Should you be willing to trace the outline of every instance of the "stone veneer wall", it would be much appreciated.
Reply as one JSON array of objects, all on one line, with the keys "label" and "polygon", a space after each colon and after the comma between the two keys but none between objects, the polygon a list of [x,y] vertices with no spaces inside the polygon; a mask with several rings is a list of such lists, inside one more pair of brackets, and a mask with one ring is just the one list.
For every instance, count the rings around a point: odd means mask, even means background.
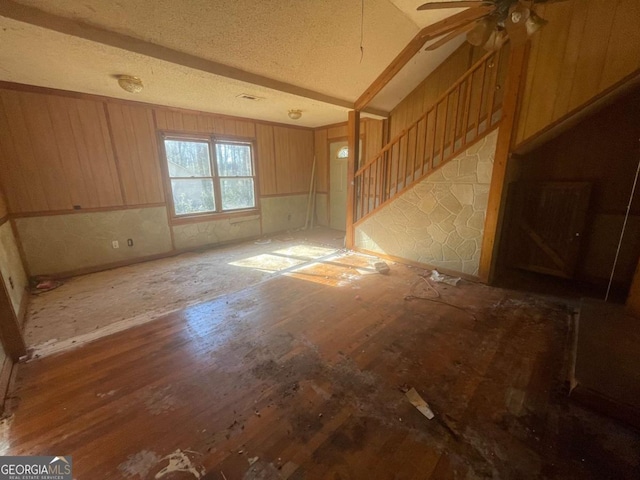
[{"label": "stone veneer wall", "polygon": [[174,242],[175,248],[179,250],[215,244],[260,236],[260,215],[250,215],[245,217],[208,221],[173,226]]},{"label": "stone veneer wall", "polygon": [[[25,255],[28,269],[31,275],[60,274],[93,267],[99,267],[123,261],[172,252],[171,233],[173,233],[175,249],[180,250],[207,246],[300,228],[304,226],[308,196],[304,194],[261,198],[261,214],[250,214],[245,217],[239,217],[190,223],[170,227],[165,206],[118,210],[103,212],[87,212],[16,219],[16,225]],[[0,236],[0,262],[2,262],[2,247],[11,243]],[[119,240],[119,249],[112,248],[112,240]],[[133,248],[126,245],[129,238],[133,239]],[[7,223],[2,232],[7,228],[11,233],[11,226]],[[11,258],[20,258],[14,255],[6,255]]]},{"label": "stone veneer wall", "polygon": [[10,223],[6,222],[0,226],[0,270],[15,313],[18,314],[28,285],[28,280],[20,256],[16,240]]},{"label": "stone veneer wall", "polygon": [[[166,207],[151,207],[102,212],[97,212],[18,218],[16,224],[25,255],[28,268],[31,275],[49,274],[67,272],[89,267],[99,266],[117,262],[171,251],[171,240],[167,216]],[[119,249],[112,248],[112,240],[119,240]],[[133,247],[127,247],[127,238],[133,239]]]},{"label": "stone veneer wall", "polygon": [[479,262],[487,204],[497,137],[497,129],[493,132],[403,193],[391,202],[356,226],[355,235],[356,246],[363,249],[472,275],[478,275]]}]

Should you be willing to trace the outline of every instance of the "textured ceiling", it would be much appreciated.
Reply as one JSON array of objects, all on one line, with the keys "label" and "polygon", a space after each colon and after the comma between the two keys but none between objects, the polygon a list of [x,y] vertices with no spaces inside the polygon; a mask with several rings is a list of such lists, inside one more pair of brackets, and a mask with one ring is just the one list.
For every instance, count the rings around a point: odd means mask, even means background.
[{"label": "textured ceiling", "polygon": [[[60,17],[71,19],[177,51],[328,96],[344,101],[340,106],[287,93],[197,70],[73,36],[0,17],[3,27],[0,33],[0,79],[118,97],[132,98],[117,87],[112,75],[126,73],[142,77],[146,88],[135,100],[277,121],[287,121],[286,110],[298,107],[305,112],[298,124],[314,126],[346,120],[344,103],[354,101],[393,59],[421,27],[457,11],[413,12],[421,0],[337,0],[136,0],[16,0],[20,4],[27,5]],[[371,106],[388,112],[458,45],[452,44],[435,52],[421,52],[372,102]],[[239,101],[236,97],[239,93],[253,94],[266,98],[258,102]],[[361,20],[364,54],[361,58]]]}]

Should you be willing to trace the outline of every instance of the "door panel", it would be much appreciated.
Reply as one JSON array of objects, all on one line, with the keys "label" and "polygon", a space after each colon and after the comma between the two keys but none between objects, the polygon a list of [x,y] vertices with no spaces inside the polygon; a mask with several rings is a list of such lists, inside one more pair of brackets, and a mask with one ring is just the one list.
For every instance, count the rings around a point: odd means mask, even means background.
[{"label": "door panel", "polygon": [[574,274],[580,250],[580,244],[584,229],[590,196],[591,184],[584,182],[513,182],[510,187],[509,199],[511,211],[508,238],[507,262],[509,266],[571,279]]}]

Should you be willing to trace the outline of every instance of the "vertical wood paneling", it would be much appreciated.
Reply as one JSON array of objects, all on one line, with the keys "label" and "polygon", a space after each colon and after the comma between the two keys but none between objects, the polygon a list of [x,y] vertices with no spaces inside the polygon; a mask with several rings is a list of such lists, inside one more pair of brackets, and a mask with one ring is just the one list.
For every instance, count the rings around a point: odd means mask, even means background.
[{"label": "vertical wood paneling", "polygon": [[107,105],[113,141],[116,152],[122,184],[127,205],[137,205],[159,203],[164,202],[164,197],[157,145],[157,139],[151,110],[147,108],[130,106],[119,103],[110,103]]},{"label": "vertical wood paneling", "polygon": [[361,122],[361,129],[363,129],[365,134],[365,142],[362,163],[364,164],[380,151],[383,146],[383,121],[381,120],[366,119],[364,122]]},{"label": "vertical wood paneling", "polygon": [[290,163],[289,168],[291,169],[293,181],[293,192],[307,192],[309,189],[313,159],[313,131],[298,129],[292,129],[289,134],[290,144]]},{"label": "vertical wood paneling", "polygon": [[289,135],[289,129],[283,127],[275,126],[273,127],[274,139],[274,147],[275,159],[278,170],[277,181],[278,189],[278,193],[288,193],[293,191],[292,176],[289,168],[290,162]]},{"label": "vertical wood paneling", "polygon": [[[9,212],[8,205],[6,204],[5,197],[3,193],[4,192],[0,190],[0,219],[1,219],[7,216]],[[0,175],[2,175],[1,172]]]},{"label": "vertical wood paneling", "polygon": [[308,191],[313,157],[313,131],[298,129],[292,129],[277,126],[272,129],[274,129],[274,139],[275,155],[278,175],[277,177],[278,193],[286,194],[289,193],[303,193]]},{"label": "vertical wood paneling", "polygon": [[314,132],[314,154],[316,159],[317,191],[320,193],[324,193],[328,192],[329,186],[329,158],[328,135],[327,129],[319,129]]},{"label": "vertical wood paneling", "polygon": [[[33,212],[70,211],[77,205],[84,209],[161,203],[165,201],[156,129],[174,132],[197,133],[256,139],[256,157],[259,187],[262,196],[308,192],[314,149],[314,130],[271,125],[246,119],[237,119],[210,114],[177,110],[83,96],[69,96],[47,92],[39,93],[0,88],[0,186],[5,189],[7,206],[0,205],[0,216],[6,210],[17,214]],[[326,171],[319,180],[320,188],[327,190]]]},{"label": "vertical wood paneling", "polygon": [[[466,72],[476,60],[483,56],[485,52],[481,49],[475,49],[467,43],[465,43],[453,53],[392,110],[390,114],[390,133],[391,139],[416,120],[434,104],[438,97]],[[477,50],[478,58],[474,60],[473,53]],[[370,152],[369,156],[374,154]]]},{"label": "vertical wood paneling", "polygon": [[0,165],[3,169],[2,183],[8,198],[11,211],[15,213],[54,210],[71,210],[75,204],[85,208],[107,207],[122,205],[122,198],[117,170],[102,102],[90,100],[15,91],[3,90],[0,94],[2,105],[0,116]]},{"label": "vertical wood paneling", "polygon": [[329,139],[338,138],[346,138],[348,134],[347,125],[345,124],[343,125],[336,126],[328,128],[327,134]]},{"label": "vertical wood paneling", "polygon": [[276,174],[277,176],[274,146],[274,127],[270,125],[257,124],[256,128],[257,146],[257,150],[256,154],[258,163],[258,168],[260,191],[260,195],[273,195],[278,193]]},{"label": "vertical wood paneling", "polygon": [[[629,46],[636,46],[640,45],[640,28],[638,28],[640,21],[640,3],[636,0],[618,0],[613,21],[613,27],[610,34],[608,48],[603,73],[599,87],[600,90],[604,90],[610,85],[614,84],[621,78],[623,78],[632,67],[633,57],[628,58],[626,50]],[[636,68],[640,68],[640,53],[636,55]]]},{"label": "vertical wood paneling", "polygon": [[571,0],[538,7],[540,15],[549,20],[548,24],[532,37],[532,47],[528,67],[527,78],[518,123],[517,144],[520,144],[555,122],[586,104],[593,98],[640,68],[640,30],[637,23],[640,16],[640,3],[636,0]]}]

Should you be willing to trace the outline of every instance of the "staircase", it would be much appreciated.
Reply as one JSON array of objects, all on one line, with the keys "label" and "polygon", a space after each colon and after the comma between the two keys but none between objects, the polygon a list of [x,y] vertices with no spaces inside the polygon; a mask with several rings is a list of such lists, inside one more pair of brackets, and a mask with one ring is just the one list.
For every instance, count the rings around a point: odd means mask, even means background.
[{"label": "staircase", "polygon": [[502,92],[506,72],[507,46],[485,55],[448,89],[438,99],[434,104],[413,123],[402,131],[355,173],[355,201],[354,222],[360,222],[379,209],[386,203],[424,177],[447,163],[475,142],[490,133],[498,124],[501,118]]}]

